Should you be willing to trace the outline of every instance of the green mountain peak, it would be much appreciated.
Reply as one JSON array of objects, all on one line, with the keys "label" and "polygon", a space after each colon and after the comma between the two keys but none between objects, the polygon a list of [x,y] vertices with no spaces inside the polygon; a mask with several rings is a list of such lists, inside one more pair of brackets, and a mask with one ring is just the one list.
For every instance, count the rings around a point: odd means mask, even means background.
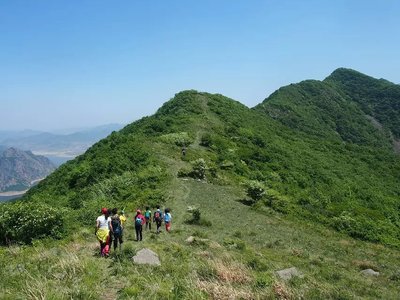
[{"label": "green mountain peak", "polygon": [[[308,80],[282,87],[253,109],[224,96],[191,90],[179,92],[151,116],[145,117],[108,136],[91,147],[86,153],[63,165],[34,188],[19,202],[0,206],[0,226],[3,243],[14,242],[33,243],[37,248],[25,248],[22,255],[29,263],[26,267],[41,278],[38,282],[57,286],[59,276],[73,276],[65,282],[65,291],[46,294],[49,298],[98,298],[106,292],[122,298],[170,298],[189,299],[226,298],[265,299],[277,297],[332,298],[394,298],[398,293],[398,259],[400,243],[399,187],[400,158],[393,150],[397,138],[396,123],[400,112],[398,86],[368,77],[352,70],[338,69],[324,81]],[[93,256],[96,246],[92,228],[101,207],[124,207],[129,219],[122,253],[114,252],[112,264]],[[159,235],[145,231],[143,244],[134,241],[132,218],[137,208],[154,207],[159,204],[172,210],[172,233]],[[16,289],[11,282],[27,282],[25,272],[12,272],[20,263],[17,257],[8,260],[0,256],[1,261],[11,266],[2,268],[1,278],[12,278],[1,283],[1,289],[13,291],[20,299],[44,289]],[[131,257],[144,246],[160,254],[162,270],[132,265]],[[287,283],[277,278],[277,271],[292,266],[306,275]],[[64,259],[50,253],[45,244],[38,245],[36,240],[46,236],[64,239],[51,242]],[[358,273],[366,268],[383,273],[375,285]],[[105,287],[91,288],[90,274],[102,274],[110,268],[113,276],[95,275],[99,282],[111,282]],[[37,259],[47,262],[40,267],[52,276],[47,278],[31,266]],[[69,272],[61,264],[69,254],[74,269]],[[40,215],[46,215],[45,222],[36,222]],[[161,270],[170,276],[156,276]]]}]

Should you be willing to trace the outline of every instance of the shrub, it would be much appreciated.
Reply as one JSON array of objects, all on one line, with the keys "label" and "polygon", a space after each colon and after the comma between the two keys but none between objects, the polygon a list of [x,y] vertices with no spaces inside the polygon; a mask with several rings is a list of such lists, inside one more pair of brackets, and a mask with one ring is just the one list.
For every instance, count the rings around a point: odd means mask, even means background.
[{"label": "shrub", "polygon": [[199,209],[198,208],[194,210],[193,209],[192,216],[193,221],[198,223],[200,221],[201,213]]},{"label": "shrub", "polygon": [[193,169],[191,173],[191,174],[193,178],[204,179],[207,167],[205,160],[202,158],[200,158],[192,162]]},{"label": "shrub", "polygon": [[197,208],[196,208],[191,211],[192,213],[192,218],[186,221],[187,224],[194,225],[206,226],[208,227],[212,226],[212,223],[209,221],[201,217],[201,213],[199,209]]},{"label": "shrub", "polygon": [[336,217],[333,218],[333,227],[339,231],[343,231],[349,233],[351,233],[355,228],[356,224],[356,220],[352,217],[350,213],[346,211],[343,211],[340,216]]},{"label": "shrub", "polygon": [[169,144],[174,144],[181,147],[183,146],[187,146],[193,142],[193,140],[189,135],[187,132],[179,132],[177,133],[171,133],[163,135],[160,137],[161,141],[162,141]]},{"label": "shrub", "polygon": [[200,145],[206,147],[208,147],[212,146],[213,142],[212,144],[212,138],[211,134],[207,133],[205,133],[201,138]]},{"label": "shrub", "polygon": [[61,212],[45,204],[16,202],[12,204],[1,206],[0,217],[0,231],[2,235],[1,239],[1,243],[19,242],[26,243],[31,243],[33,239],[48,237],[52,237],[56,238],[61,236],[64,221]]},{"label": "shrub", "polygon": [[280,212],[285,214],[289,212],[289,200],[276,191],[271,189],[270,188],[266,194],[267,205],[276,211]]},{"label": "shrub", "polygon": [[260,182],[255,180],[250,180],[252,181],[248,181],[245,183],[246,189],[246,193],[254,202],[255,203],[261,199],[265,194],[265,188],[264,184]]},{"label": "shrub", "polygon": [[188,168],[182,168],[178,171],[177,176],[180,177],[190,177],[191,175],[192,170],[191,170]]}]

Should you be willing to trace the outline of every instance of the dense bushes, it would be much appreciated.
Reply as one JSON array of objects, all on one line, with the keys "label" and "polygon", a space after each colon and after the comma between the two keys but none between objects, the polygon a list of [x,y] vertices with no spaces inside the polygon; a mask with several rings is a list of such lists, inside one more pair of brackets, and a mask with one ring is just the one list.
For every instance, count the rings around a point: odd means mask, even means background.
[{"label": "dense bushes", "polygon": [[16,242],[30,243],[34,239],[46,237],[60,237],[63,229],[63,223],[62,212],[45,204],[17,202],[18,203],[6,204],[0,206],[0,221],[1,243],[6,244]]}]

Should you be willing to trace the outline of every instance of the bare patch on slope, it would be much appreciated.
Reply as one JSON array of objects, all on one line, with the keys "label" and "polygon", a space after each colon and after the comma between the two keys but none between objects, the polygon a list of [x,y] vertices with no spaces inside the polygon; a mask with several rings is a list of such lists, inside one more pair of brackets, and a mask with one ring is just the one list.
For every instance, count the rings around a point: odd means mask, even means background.
[{"label": "bare patch on slope", "polygon": [[383,125],[377,120],[373,117],[369,115],[366,115],[366,117],[371,123],[375,128],[381,131],[383,130]]},{"label": "bare patch on slope", "polygon": [[[373,117],[369,115],[366,115],[366,117],[371,123],[375,128],[381,131],[384,131],[384,128],[382,124],[377,120]],[[395,153],[400,153],[400,140],[395,138],[391,132],[390,134],[393,144],[393,149]]]}]

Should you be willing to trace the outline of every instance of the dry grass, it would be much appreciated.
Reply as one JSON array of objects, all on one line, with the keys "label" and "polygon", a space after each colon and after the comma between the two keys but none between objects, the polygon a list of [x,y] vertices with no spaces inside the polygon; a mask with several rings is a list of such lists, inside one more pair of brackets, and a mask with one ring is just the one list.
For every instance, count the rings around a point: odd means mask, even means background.
[{"label": "dry grass", "polygon": [[292,299],[293,298],[287,287],[282,283],[280,282],[276,282],[273,286],[273,291],[276,297],[276,298],[286,300]]},{"label": "dry grass", "polygon": [[222,247],[219,243],[215,241],[211,241],[209,244],[210,249],[221,249]]},{"label": "dry grass", "polygon": [[379,268],[374,262],[366,260],[353,260],[351,263],[355,266],[361,270],[369,269],[373,269],[375,271],[379,271]]},{"label": "dry grass", "polygon": [[35,278],[31,276],[28,276],[31,278],[27,281],[26,281],[25,285],[22,289],[26,298],[26,299],[39,300],[44,300],[48,299],[47,291],[47,287],[45,278]]},{"label": "dry grass", "polygon": [[339,243],[340,245],[346,247],[351,246],[355,243],[353,241],[345,240],[343,239],[339,241]]},{"label": "dry grass", "polygon": [[200,257],[208,259],[212,259],[213,258],[213,254],[208,251],[199,251],[201,252],[197,252],[196,255],[200,256]]},{"label": "dry grass", "polygon": [[229,263],[219,260],[213,264],[218,276],[219,280],[223,282],[235,283],[242,284],[250,283],[252,279],[249,274],[249,271],[246,266],[237,262],[231,262]]},{"label": "dry grass", "polygon": [[245,300],[256,299],[252,292],[241,289],[234,288],[229,284],[225,283],[215,282],[203,281],[199,280],[197,283],[197,287],[202,291],[206,292],[212,299],[221,300],[230,300],[243,299]]},{"label": "dry grass", "polygon": [[301,249],[295,248],[291,250],[291,253],[293,256],[300,257],[303,255],[303,250]]},{"label": "dry grass", "polygon": [[19,255],[21,251],[21,247],[17,246],[11,246],[7,248],[8,252],[10,255],[15,257]]}]

